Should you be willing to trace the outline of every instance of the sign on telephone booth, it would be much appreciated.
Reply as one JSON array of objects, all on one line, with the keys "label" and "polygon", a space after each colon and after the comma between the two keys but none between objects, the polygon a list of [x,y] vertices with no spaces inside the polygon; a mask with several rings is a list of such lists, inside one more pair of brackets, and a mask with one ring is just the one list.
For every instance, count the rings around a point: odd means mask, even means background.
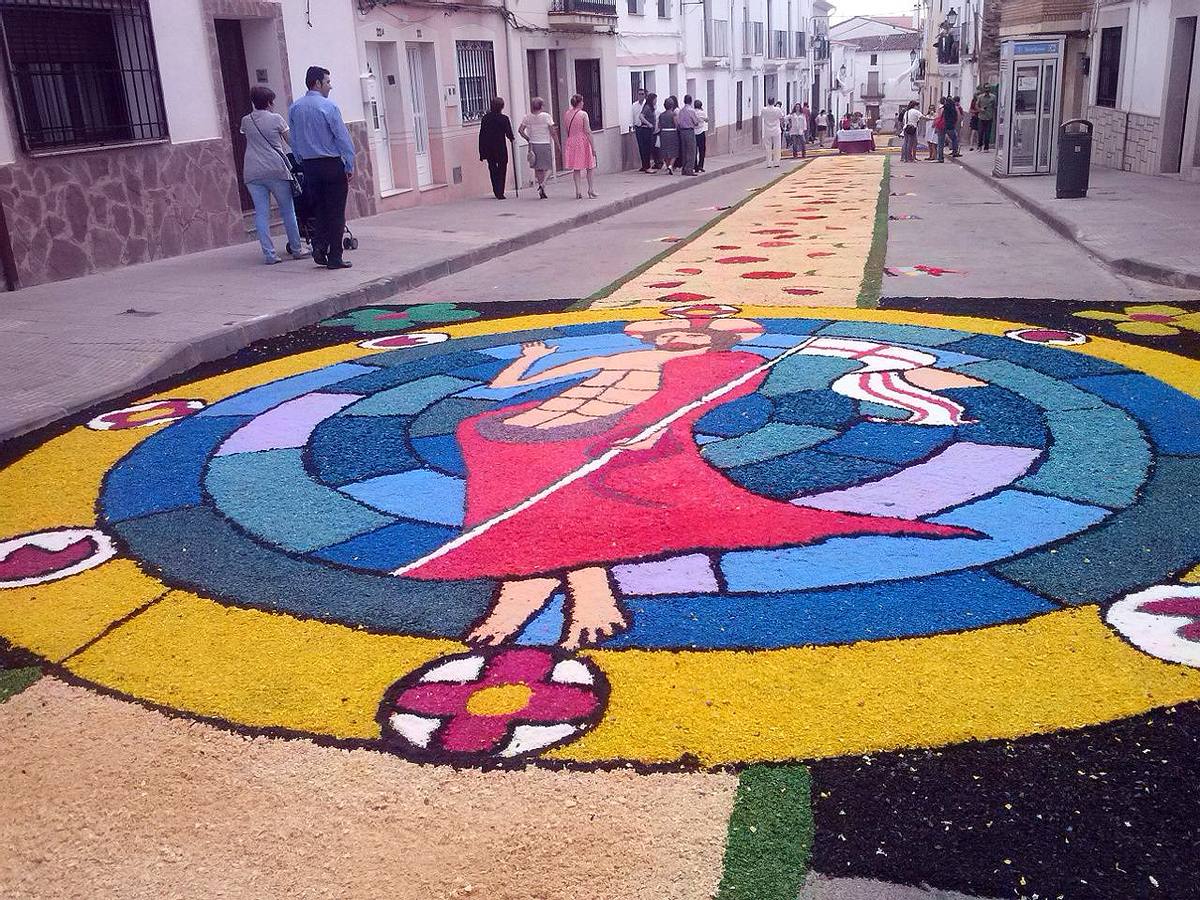
[{"label": "sign on telephone booth", "polygon": [[1001,43],[1000,88],[996,114],[997,138],[994,172],[997,176],[1050,174],[1055,171],[1056,134],[1061,113],[1062,71],[1065,37],[1055,37],[1032,40],[1006,40]]}]

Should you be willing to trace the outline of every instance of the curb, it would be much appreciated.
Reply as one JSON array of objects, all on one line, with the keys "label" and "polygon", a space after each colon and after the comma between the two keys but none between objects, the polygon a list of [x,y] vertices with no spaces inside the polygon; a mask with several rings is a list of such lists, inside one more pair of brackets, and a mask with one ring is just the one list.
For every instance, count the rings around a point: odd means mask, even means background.
[{"label": "curb", "polygon": [[1080,229],[1006,185],[1001,180],[979,171],[955,159],[960,167],[985,183],[1045,224],[1061,236],[1075,243],[1098,261],[1119,274],[1142,280],[1185,289],[1200,290],[1200,274],[1185,272],[1135,257],[1114,257],[1093,246],[1082,237]]},{"label": "curb", "polygon": [[426,264],[422,267],[360,284],[353,288],[233,327],[216,330],[165,351],[156,361],[120,381],[109,384],[89,399],[44,407],[0,431],[0,444],[111,399],[122,397],[205,363],[213,362],[240,351],[255,342],[285,334],[350,309],[375,302],[544,241],[567,231],[603,220],[707,181],[761,165],[762,157],[754,156],[690,179],[680,178],[643,192],[596,206],[580,214]]}]

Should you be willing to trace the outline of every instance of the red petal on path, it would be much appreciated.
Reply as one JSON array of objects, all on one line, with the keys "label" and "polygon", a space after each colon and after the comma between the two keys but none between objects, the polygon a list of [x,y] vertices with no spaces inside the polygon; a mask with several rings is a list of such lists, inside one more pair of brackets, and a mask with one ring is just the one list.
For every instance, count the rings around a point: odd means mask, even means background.
[{"label": "red petal on path", "polygon": [[743,273],[740,277],[748,279],[784,279],[794,277],[796,273],[792,272],[774,271],[754,271],[752,272]]},{"label": "red petal on path", "polygon": [[646,286],[652,288],[667,289],[677,287],[682,285],[686,282],[680,281],[666,281],[662,282],[658,282],[649,284]]},{"label": "red petal on path", "polygon": [[811,258],[817,258],[834,256],[835,254],[831,252],[825,251],[808,252],[807,256]]},{"label": "red petal on path", "polygon": [[758,246],[766,248],[774,248],[790,246],[794,246],[794,243],[789,241],[774,240],[770,241],[765,241],[758,244]]},{"label": "red petal on path", "polygon": [[733,264],[752,263],[768,261],[768,258],[756,256],[741,256],[735,256],[720,258],[715,261],[722,264]]},{"label": "red petal on path", "polygon": [[698,268],[679,268],[675,270],[677,273],[691,275],[699,274],[703,271]]},{"label": "red petal on path", "polygon": [[713,299],[711,296],[696,293],[686,292],[678,292],[656,298],[658,302],[692,302]]},{"label": "red petal on path", "polygon": [[783,289],[785,293],[798,296],[809,296],[816,295],[824,293],[820,290],[805,288],[787,288]]}]

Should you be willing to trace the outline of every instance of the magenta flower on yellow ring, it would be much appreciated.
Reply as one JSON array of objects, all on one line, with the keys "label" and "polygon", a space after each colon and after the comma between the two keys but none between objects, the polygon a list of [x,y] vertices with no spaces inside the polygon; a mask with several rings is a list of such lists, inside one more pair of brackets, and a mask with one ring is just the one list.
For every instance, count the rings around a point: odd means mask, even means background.
[{"label": "magenta flower on yellow ring", "polygon": [[1181,329],[1200,332],[1200,313],[1174,306],[1158,304],[1125,306],[1122,312],[1099,310],[1087,310],[1074,313],[1076,317],[1113,322],[1116,329],[1128,333],[1146,336],[1165,336],[1181,334]]}]

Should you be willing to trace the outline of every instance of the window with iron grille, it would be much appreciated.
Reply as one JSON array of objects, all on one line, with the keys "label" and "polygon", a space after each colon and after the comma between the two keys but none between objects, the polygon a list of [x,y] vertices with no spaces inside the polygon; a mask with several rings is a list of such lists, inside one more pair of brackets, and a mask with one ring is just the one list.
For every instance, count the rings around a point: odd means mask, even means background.
[{"label": "window with iron grille", "polygon": [[603,104],[601,88],[600,67],[600,59],[577,59],[575,63],[575,72],[576,92],[584,97],[584,104],[590,123],[591,131],[598,131],[603,129]]},{"label": "window with iron grille", "polygon": [[658,18],[671,18],[671,0],[658,0]]},{"label": "window with iron grille", "polygon": [[492,99],[496,96],[493,42],[489,41],[456,41],[461,120],[463,124],[478,122],[490,108]]},{"label": "window with iron grille", "polygon": [[806,35],[804,31],[794,31],[793,57],[804,57],[807,55],[806,48]]},{"label": "window with iron grille", "polygon": [[4,47],[22,143],[27,151],[34,153],[86,147],[165,140],[168,135],[147,0],[0,0],[0,21],[3,27]]}]

